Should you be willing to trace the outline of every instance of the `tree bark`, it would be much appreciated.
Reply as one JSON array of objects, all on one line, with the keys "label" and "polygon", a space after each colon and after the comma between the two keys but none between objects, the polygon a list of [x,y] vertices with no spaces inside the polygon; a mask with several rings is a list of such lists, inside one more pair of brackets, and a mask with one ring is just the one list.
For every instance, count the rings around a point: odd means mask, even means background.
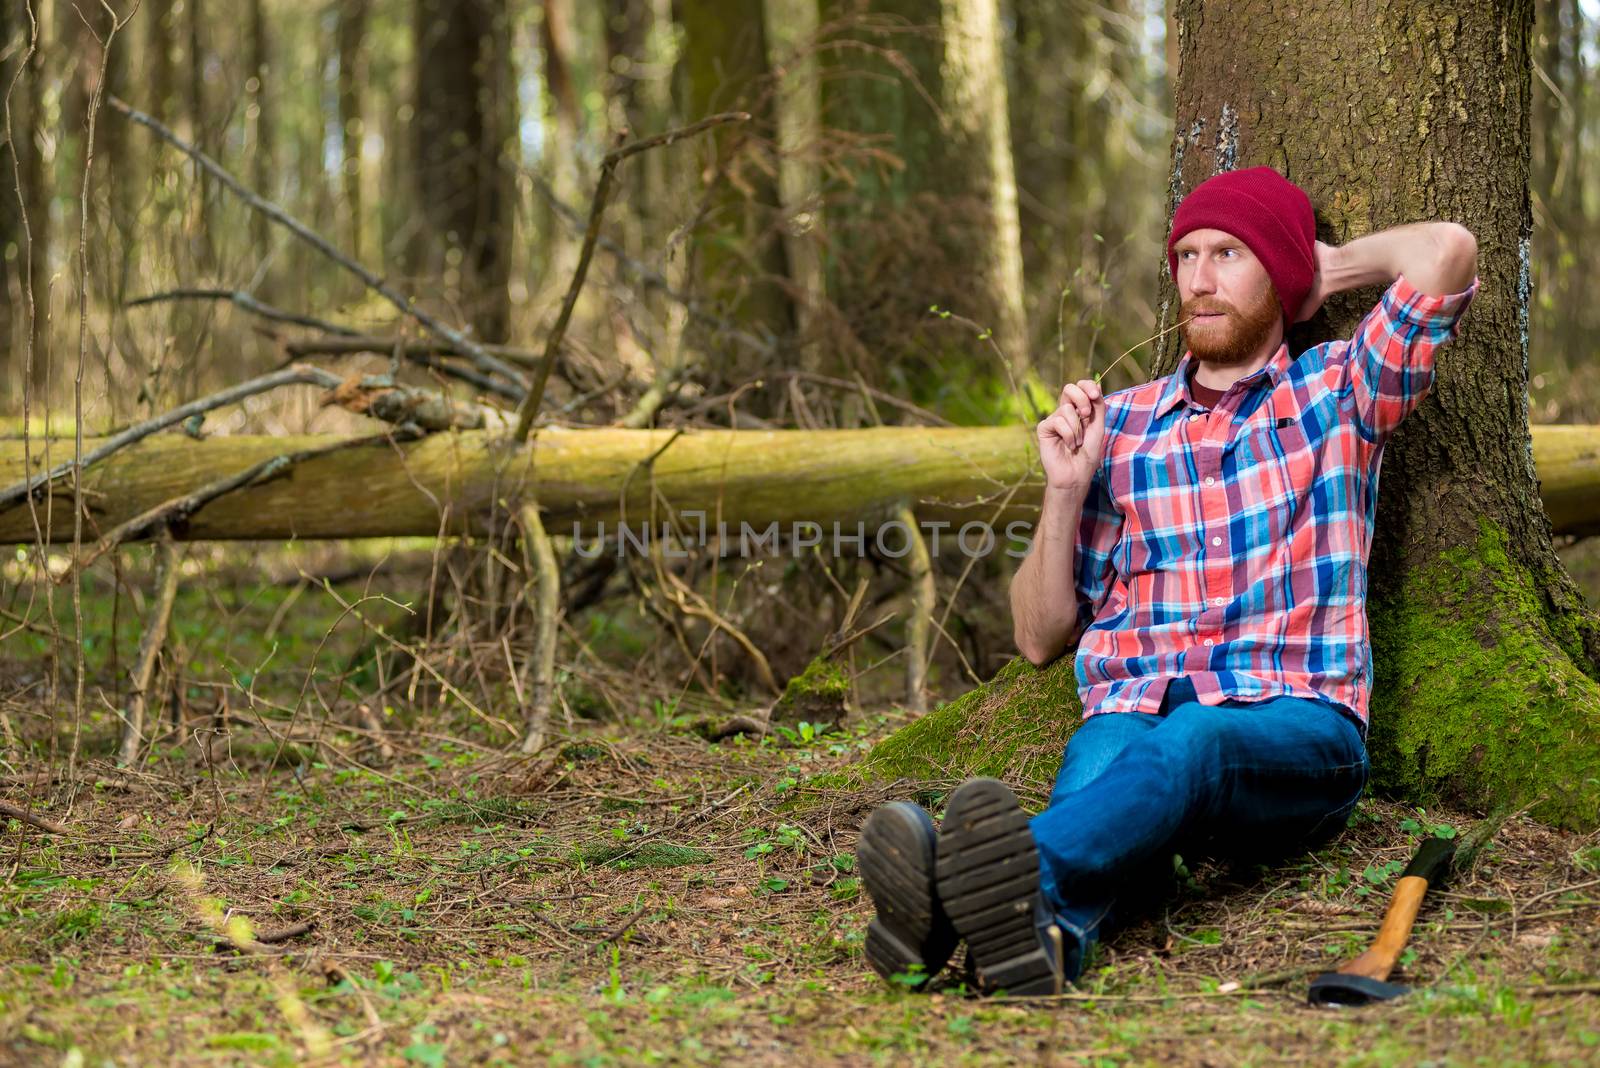
[{"label": "tree bark", "polygon": [[[17,247],[10,262],[15,273],[22,325],[13,364],[15,371],[6,375],[7,389],[21,397],[26,379],[34,392],[33,409],[43,406],[50,378],[49,316],[52,174],[45,155],[49,66],[47,60],[52,48],[49,4],[35,4],[33,24],[24,12],[14,12],[13,43],[20,50],[6,68],[7,80],[1,92],[11,91],[17,64],[25,63],[10,95],[11,152],[16,160],[6,159],[5,193],[17,213],[9,224]],[[33,49],[29,54],[29,41],[36,32]],[[31,375],[23,377],[31,363]]]},{"label": "tree bark", "polygon": [[988,314],[987,323],[1016,374],[1028,366],[1027,334],[1022,301],[1024,289],[1019,218],[1005,78],[1000,43],[999,0],[941,0],[941,26],[944,40],[943,89],[949,146],[944,170],[951,197],[970,198],[987,207],[985,222],[973,233],[973,279]]},{"label": "tree bark", "polygon": [[337,32],[338,42],[338,67],[337,88],[341,141],[341,185],[347,222],[347,246],[354,259],[363,260],[362,146],[364,138],[362,100],[366,76],[365,49],[369,10],[369,0],[346,0],[339,8]]},{"label": "tree bark", "polygon": [[[1022,231],[1028,336],[1036,367],[1047,382],[1063,384],[1105,369],[1116,355],[1149,336],[1148,263],[1142,252],[1162,224],[1157,197],[1128,197],[1126,190],[1159,182],[1164,172],[1154,153],[1140,152],[1141,130],[1154,108],[1169,109],[1144,65],[1145,38],[1136,4],[1126,0],[1012,0],[1010,105]],[[1115,388],[1144,381],[1138,350],[1112,372]]]},{"label": "tree bark", "polygon": [[[446,432],[406,445],[353,447],[295,464],[283,478],[223,497],[208,505],[173,534],[181,540],[419,536],[489,528],[483,521],[492,502],[519,488],[536,491],[554,536],[570,534],[575,519],[588,539],[602,521],[613,534],[625,485],[629,527],[659,526],[662,515],[650,520],[650,484],[677,509],[706,509],[710,527],[719,513],[737,535],[739,523],[848,522],[840,536],[854,535],[854,522],[890,512],[909,499],[920,522],[987,520],[1001,537],[1004,523],[1037,518],[1037,460],[1031,432],[1019,427],[885,427],[842,431],[695,431],[683,433],[645,469],[639,467],[672,439],[672,431],[543,428],[527,454],[511,453],[487,431]],[[95,537],[137,515],[272,458],[337,443],[328,436],[190,438],[161,433],[95,464],[84,475],[92,518],[86,537]],[[1600,534],[1600,427],[1534,427],[1534,453],[1557,532]],[[0,510],[0,544],[31,542],[35,531],[27,506]],[[24,476],[22,441],[0,438],[0,486],[8,487]],[[34,476],[44,469],[44,445],[49,444],[52,465],[71,455],[71,439],[33,441]],[[71,539],[72,516],[59,497],[54,512],[53,540]],[[940,535],[940,552],[948,552],[954,527]],[[87,438],[86,455],[103,439]]]},{"label": "tree bark", "polygon": [[[1297,25],[1318,25],[1315,37],[1291,31],[1268,0],[1208,6],[1185,0],[1176,7],[1181,36],[1169,212],[1184,192],[1220,170],[1270,163],[1306,189],[1318,211],[1318,238],[1335,244],[1406,221],[1459,220],[1478,235],[1481,288],[1457,339],[1442,351],[1433,393],[1387,445],[1367,604],[1375,668],[1371,746],[1376,790],[1423,805],[1445,800],[1468,806],[1534,802],[1534,816],[1583,829],[1600,822],[1600,627],[1553,552],[1550,520],[1539,501],[1526,408],[1530,208],[1529,177],[1532,0],[1472,0],[1463,4],[1311,2],[1296,9]],[[1080,716],[1069,655],[1041,672],[1015,662],[990,683],[884,744],[879,773],[928,773],[991,766],[1000,756],[968,752],[962,738],[998,739],[1043,711],[1055,724],[1032,761],[1013,752],[1007,763],[1045,774]],[[1295,347],[1348,334],[1381,293],[1376,287],[1335,298],[1291,343]],[[1177,300],[1162,257],[1162,318],[1170,323]],[[1170,371],[1179,352],[1172,344],[1159,362],[1158,373]]]},{"label": "tree bark", "polygon": [[[577,80],[578,63],[574,0],[544,0],[540,28],[540,46],[543,67],[544,123],[540,167],[557,199],[582,211],[594,190],[584,186],[580,164],[583,112]],[[546,289],[551,294],[553,307],[558,307],[576,268],[582,244],[581,235],[560,222],[553,208],[548,209],[541,267]]]},{"label": "tree bark", "polygon": [[[18,312],[22,302],[26,273],[21,267],[26,244],[21,222],[21,207],[14,184],[13,145],[6,131],[4,106],[0,105],[0,179],[0,352],[5,355],[0,361],[0,382],[8,381],[18,373],[20,347],[12,332],[21,318]],[[23,53],[21,12],[13,10],[12,5],[0,5],[0,54],[8,57],[0,63],[0,98],[11,89],[19,58]],[[10,393],[8,386],[0,396]]]},{"label": "tree bark", "polygon": [[[1026,516],[1026,504],[999,509],[1010,483],[1025,480],[1036,465],[1030,432],[1022,428],[918,428],[835,431],[667,431],[542,428],[527,450],[516,450],[486,432],[440,433],[409,445],[353,447],[294,465],[282,478],[230,494],[208,505],[173,535],[181,540],[355,537],[487,530],[491,507],[522,492],[536,495],[552,536],[572,534],[574,520],[589,539],[604,521],[610,534],[624,509],[630,530],[659,529],[664,517],[651,501],[665,498],[675,509],[703,509],[712,532],[719,514],[737,537],[740,523],[851,520],[840,536],[855,534],[853,523],[910,500],[922,521]],[[85,472],[85,489],[93,510],[86,540],[143,511],[275,456],[317,447],[338,439],[316,436],[191,438],[159,434],[105,459]],[[33,541],[34,520],[25,504],[0,512],[0,544]],[[0,486],[22,478],[22,441],[0,439]],[[71,511],[58,497],[52,518],[54,540],[71,539]],[[52,463],[71,455],[71,441],[52,441]],[[43,470],[41,442],[33,442],[34,475]],[[86,438],[85,453],[101,442]]]},{"label": "tree bark", "polygon": [[[220,157],[207,112],[206,73],[206,47],[201,32],[207,21],[202,0],[186,0],[187,54],[188,73],[186,98],[189,142],[213,158]],[[195,187],[189,231],[197,271],[208,275],[216,264],[217,246],[214,240],[216,211],[212,201],[210,177],[198,167],[195,173]]]},{"label": "tree bark", "polygon": [[799,346],[799,367],[816,371],[820,365],[816,318],[820,301],[826,297],[819,226],[822,207],[822,173],[817,161],[822,139],[819,63],[815,50],[819,16],[817,0],[764,0],[765,30],[775,87],[774,112],[777,132],[778,188],[781,211],[780,229],[785,249]]},{"label": "tree bark", "polygon": [[[678,59],[671,0],[608,0],[605,21],[607,65],[608,130],[612,141],[652,135],[673,128],[673,72]],[[616,177],[626,185],[630,211],[608,217],[607,225],[622,232],[624,246],[634,258],[656,266],[672,291],[685,293],[690,286],[687,258],[675,252],[674,230],[692,220],[696,207],[692,190],[697,179],[682,164],[697,147],[684,146],[674,150],[655,150],[633,157]],[[613,330],[619,364],[639,364],[638,353],[646,353],[655,373],[651,390],[664,398],[670,384],[680,376],[687,356],[683,340],[689,313],[683,303],[652,287],[636,292],[637,310],[620,308],[613,313]],[[630,425],[641,425],[653,418],[657,405],[633,409],[644,420]],[[627,344],[629,332],[637,336],[637,344]],[[563,234],[568,227],[554,223]]]},{"label": "tree bark", "polygon": [[414,31],[416,86],[412,131],[417,204],[426,221],[413,250],[412,274],[442,279],[447,298],[465,307],[480,340],[503,342],[509,334],[509,273],[512,220],[512,174],[500,161],[515,128],[515,103],[510,80],[510,30],[506,0],[416,0]]},{"label": "tree bark", "polygon": [[[759,9],[744,0],[681,0],[675,6],[684,35],[677,80],[680,116],[688,123],[725,110],[751,111],[753,122],[730,126],[695,143],[700,153],[713,153],[703,218],[692,236],[696,292],[721,306],[727,316],[773,338],[788,338],[795,328],[794,307],[787,291],[789,270],[780,228],[781,206],[772,151],[775,131],[766,35]],[[745,354],[706,337],[707,364],[722,382],[735,387],[764,371]]]}]

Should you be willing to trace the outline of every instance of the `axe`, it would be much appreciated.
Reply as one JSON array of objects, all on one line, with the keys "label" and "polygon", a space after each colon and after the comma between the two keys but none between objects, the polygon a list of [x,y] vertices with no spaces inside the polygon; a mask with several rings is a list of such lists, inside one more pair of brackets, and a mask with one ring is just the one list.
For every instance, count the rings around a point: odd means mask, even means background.
[{"label": "axe", "polygon": [[1427,889],[1471,868],[1479,853],[1513,811],[1506,807],[1478,824],[1457,839],[1430,838],[1421,843],[1396,885],[1381,927],[1370,948],[1334,971],[1321,974],[1310,983],[1307,1002],[1313,1006],[1332,1008],[1363,1005],[1397,998],[1412,988],[1386,981],[1407,942]]}]

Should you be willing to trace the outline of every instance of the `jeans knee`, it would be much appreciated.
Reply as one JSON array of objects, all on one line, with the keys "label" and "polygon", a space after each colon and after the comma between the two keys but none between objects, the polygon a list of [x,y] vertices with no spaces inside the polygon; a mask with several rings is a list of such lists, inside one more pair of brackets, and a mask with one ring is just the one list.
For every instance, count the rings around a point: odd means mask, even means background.
[{"label": "jeans knee", "polygon": [[1068,741],[1050,801],[1052,805],[1065,795],[1082,788],[1097,779],[1118,755],[1131,744],[1148,733],[1156,724],[1156,718],[1133,712],[1096,713],[1086,719]]}]

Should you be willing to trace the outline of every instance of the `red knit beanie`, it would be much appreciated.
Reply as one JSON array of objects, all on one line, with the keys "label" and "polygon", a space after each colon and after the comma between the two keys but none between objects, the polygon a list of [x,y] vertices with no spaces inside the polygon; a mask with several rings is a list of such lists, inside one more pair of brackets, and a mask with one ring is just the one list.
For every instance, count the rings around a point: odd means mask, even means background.
[{"label": "red knit beanie", "polygon": [[1275,287],[1288,324],[1292,324],[1312,285],[1314,270],[1315,221],[1311,202],[1306,193],[1269,166],[1259,166],[1216,174],[1199,185],[1184,198],[1175,213],[1167,248],[1171,275],[1176,282],[1177,258],[1173,247],[1182,236],[1194,230],[1214,228],[1236,236],[1261,260]]}]

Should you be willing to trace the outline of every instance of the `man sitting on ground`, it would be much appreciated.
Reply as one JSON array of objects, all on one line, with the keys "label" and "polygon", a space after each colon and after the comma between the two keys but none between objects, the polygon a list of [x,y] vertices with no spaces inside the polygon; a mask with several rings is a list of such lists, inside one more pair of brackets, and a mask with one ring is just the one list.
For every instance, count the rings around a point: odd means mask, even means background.
[{"label": "man sitting on ground", "polygon": [[[1187,351],[1171,375],[1107,396],[1088,378],[1062,388],[1058,409],[1036,427],[1046,483],[1037,535],[1010,588],[1016,643],[1030,662],[1043,667],[1073,645],[1085,720],[1069,741],[1048,807],[1030,820],[1004,783],[973,779],[951,794],[940,830],[920,807],[902,801],[878,808],[864,826],[858,851],[862,877],[877,909],[866,940],[866,959],[885,978],[908,972],[932,978],[964,938],[980,991],[1055,993],[1079,976],[1091,946],[1117,925],[1132,890],[1171,873],[1172,853],[1273,859],[1320,846],[1343,829],[1367,782],[1368,699],[1373,675],[1365,602],[1382,446],[1432,386],[1435,348],[1452,338],[1477,288],[1475,238],[1451,222],[1411,223],[1333,247],[1315,240],[1312,205],[1304,192],[1268,166],[1216,174],[1179,205],[1167,246]],[[1295,357],[1284,342],[1287,325],[1309,318],[1332,293],[1378,284],[1388,287],[1350,339],[1320,344]]]}]

